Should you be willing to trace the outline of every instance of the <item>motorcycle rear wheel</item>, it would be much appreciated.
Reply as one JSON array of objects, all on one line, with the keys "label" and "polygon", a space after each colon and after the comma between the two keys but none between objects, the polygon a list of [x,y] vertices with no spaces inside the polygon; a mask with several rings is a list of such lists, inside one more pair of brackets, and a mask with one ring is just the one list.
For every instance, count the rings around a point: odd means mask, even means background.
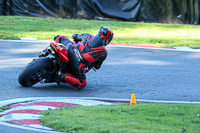
[{"label": "motorcycle rear wheel", "polygon": [[32,62],[28,64],[20,74],[18,78],[18,80],[19,84],[25,87],[30,87],[37,83],[41,80],[38,75],[42,73],[40,72],[45,72],[43,71],[49,72],[53,71],[54,67],[53,63],[51,59],[47,57],[43,57],[36,59],[32,61]]}]

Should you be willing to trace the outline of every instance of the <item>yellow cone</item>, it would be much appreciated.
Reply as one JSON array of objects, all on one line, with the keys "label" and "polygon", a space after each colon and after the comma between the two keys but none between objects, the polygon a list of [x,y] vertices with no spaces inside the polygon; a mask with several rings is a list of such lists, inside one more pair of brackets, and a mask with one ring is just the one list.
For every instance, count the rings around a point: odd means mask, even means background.
[{"label": "yellow cone", "polygon": [[136,103],[136,99],[135,94],[132,94],[131,96],[130,105],[135,105]]}]

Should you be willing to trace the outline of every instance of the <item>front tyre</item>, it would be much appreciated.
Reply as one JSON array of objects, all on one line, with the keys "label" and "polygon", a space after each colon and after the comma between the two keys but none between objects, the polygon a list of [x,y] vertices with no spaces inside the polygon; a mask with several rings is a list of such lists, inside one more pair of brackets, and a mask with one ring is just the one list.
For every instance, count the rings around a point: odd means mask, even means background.
[{"label": "front tyre", "polygon": [[23,86],[25,87],[29,87],[32,86],[40,81],[39,76],[39,74],[46,72],[52,72],[54,68],[54,67],[53,63],[51,59],[47,57],[43,57],[36,59],[32,61],[32,62],[28,64],[20,74],[18,78],[18,82]]}]

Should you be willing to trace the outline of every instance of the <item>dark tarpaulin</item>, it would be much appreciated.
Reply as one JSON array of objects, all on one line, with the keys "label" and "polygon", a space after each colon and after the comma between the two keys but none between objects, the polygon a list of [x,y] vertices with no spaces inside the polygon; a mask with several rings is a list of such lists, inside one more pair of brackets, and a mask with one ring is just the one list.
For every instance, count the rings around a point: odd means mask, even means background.
[{"label": "dark tarpaulin", "polygon": [[0,0],[0,15],[3,15],[4,4],[4,0]]},{"label": "dark tarpaulin", "polygon": [[0,0],[0,15],[13,15],[26,16],[47,17],[51,17],[74,18],[97,19],[110,19],[132,21],[156,22],[167,23],[175,23],[180,22],[178,23],[193,24],[200,24],[200,0]]},{"label": "dark tarpaulin", "polygon": [[122,1],[116,0],[64,0],[50,0],[52,1],[44,0],[6,0],[6,7],[10,10],[5,10],[5,14],[8,15],[30,16],[45,17],[55,17],[72,18],[70,17],[77,18],[75,17],[82,18],[90,19],[101,18],[110,18],[123,19],[132,21],[136,21],[136,20],[140,5],[140,0],[120,0]]},{"label": "dark tarpaulin", "polygon": [[6,4],[5,15],[10,15],[27,16],[46,17],[63,17],[68,18],[75,17],[76,9],[76,0],[75,1],[73,0],[37,0],[6,0]]},{"label": "dark tarpaulin", "polygon": [[78,0],[77,5],[78,9],[77,13],[78,17],[83,18],[95,19],[96,18],[114,18],[119,19],[132,21],[136,21],[140,6],[141,0],[120,0],[122,1],[116,0]]}]

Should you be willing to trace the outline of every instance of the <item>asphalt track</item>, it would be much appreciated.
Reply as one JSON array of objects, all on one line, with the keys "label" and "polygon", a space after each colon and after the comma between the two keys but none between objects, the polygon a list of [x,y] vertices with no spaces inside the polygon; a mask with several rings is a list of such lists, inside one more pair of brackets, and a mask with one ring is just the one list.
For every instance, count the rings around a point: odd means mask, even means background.
[{"label": "asphalt track", "polygon": [[109,54],[107,59],[100,70],[96,72],[92,71],[87,74],[87,86],[83,91],[79,91],[75,88],[67,84],[62,84],[60,87],[55,84],[38,84],[32,87],[25,88],[20,86],[18,83],[17,78],[24,66],[34,58],[37,58],[37,54],[47,46],[49,42],[38,42],[4,41],[0,41],[0,85],[1,95],[0,100],[6,100],[15,98],[32,97],[46,97],[44,96],[53,97],[96,97],[109,98],[126,99],[130,98],[131,94],[135,92],[137,99],[156,100],[181,101],[200,101],[200,83],[199,81],[200,77],[199,72],[200,74],[200,52],[188,52],[168,50],[139,48],[119,47],[108,47]]},{"label": "asphalt track", "polygon": [[[35,97],[87,97],[106,98],[125,99],[129,99],[132,93],[136,94],[136,99],[151,100],[171,101],[184,102],[200,102],[200,83],[199,81],[200,77],[199,72],[200,74],[200,52],[192,52],[178,51],[167,49],[151,49],[131,47],[120,47],[112,46],[108,47],[109,54],[107,59],[100,70],[96,72],[92,71],[87,75],[87,86],[84,90],[80,91],[73,87],[67,84],[62,84],[60,87],[55,84],[38,84],[32,87],[25,88],[20,86],[17,81],[17,78],[20,72],[26,64],[30,62],[33,58],[37,58],[37,54],[41,51],[48,45],[48,41],[32,41],[28,42],[18,41],[2,41],[0,43],[0,92],[0,101],[18,98]],[[14,129],[5,125],[0,125],[1,132],[13,132],[13,131],[22,133],[27,131],[20,129]],[[29,131],[30,133],[34,133],[39,131]]]},{"label": "asphalt track", "polygon": [[108,56],[101,69],[96,72],[92,71],[87,74],[87,85],[85,89],[81,91],[79,91],[75,88],[67,84],[63,84],[59,87],[55,83],[51,84],[38,84],[32,87],[24,88],[19,85],[17,79],[20,72],[26,64],[30,62],[33,58],[37,58],[37,54],[49,45],[47,41],[34,41],[30,42],[14,41],[0,41],[0,91],[1,95],[0,100],[5,100],[17,98],[32,97],[95,97],[106,98],[129,99],[132,93],[136,94],[136,99],[175,101],[193,101],[200,102],[200,74],[199,76],[200,70],[199,68],[200,64],[200,52],[189,52],[169,50],[155,49],[120,47],[114,47],[112,46],[108,47]]}]

